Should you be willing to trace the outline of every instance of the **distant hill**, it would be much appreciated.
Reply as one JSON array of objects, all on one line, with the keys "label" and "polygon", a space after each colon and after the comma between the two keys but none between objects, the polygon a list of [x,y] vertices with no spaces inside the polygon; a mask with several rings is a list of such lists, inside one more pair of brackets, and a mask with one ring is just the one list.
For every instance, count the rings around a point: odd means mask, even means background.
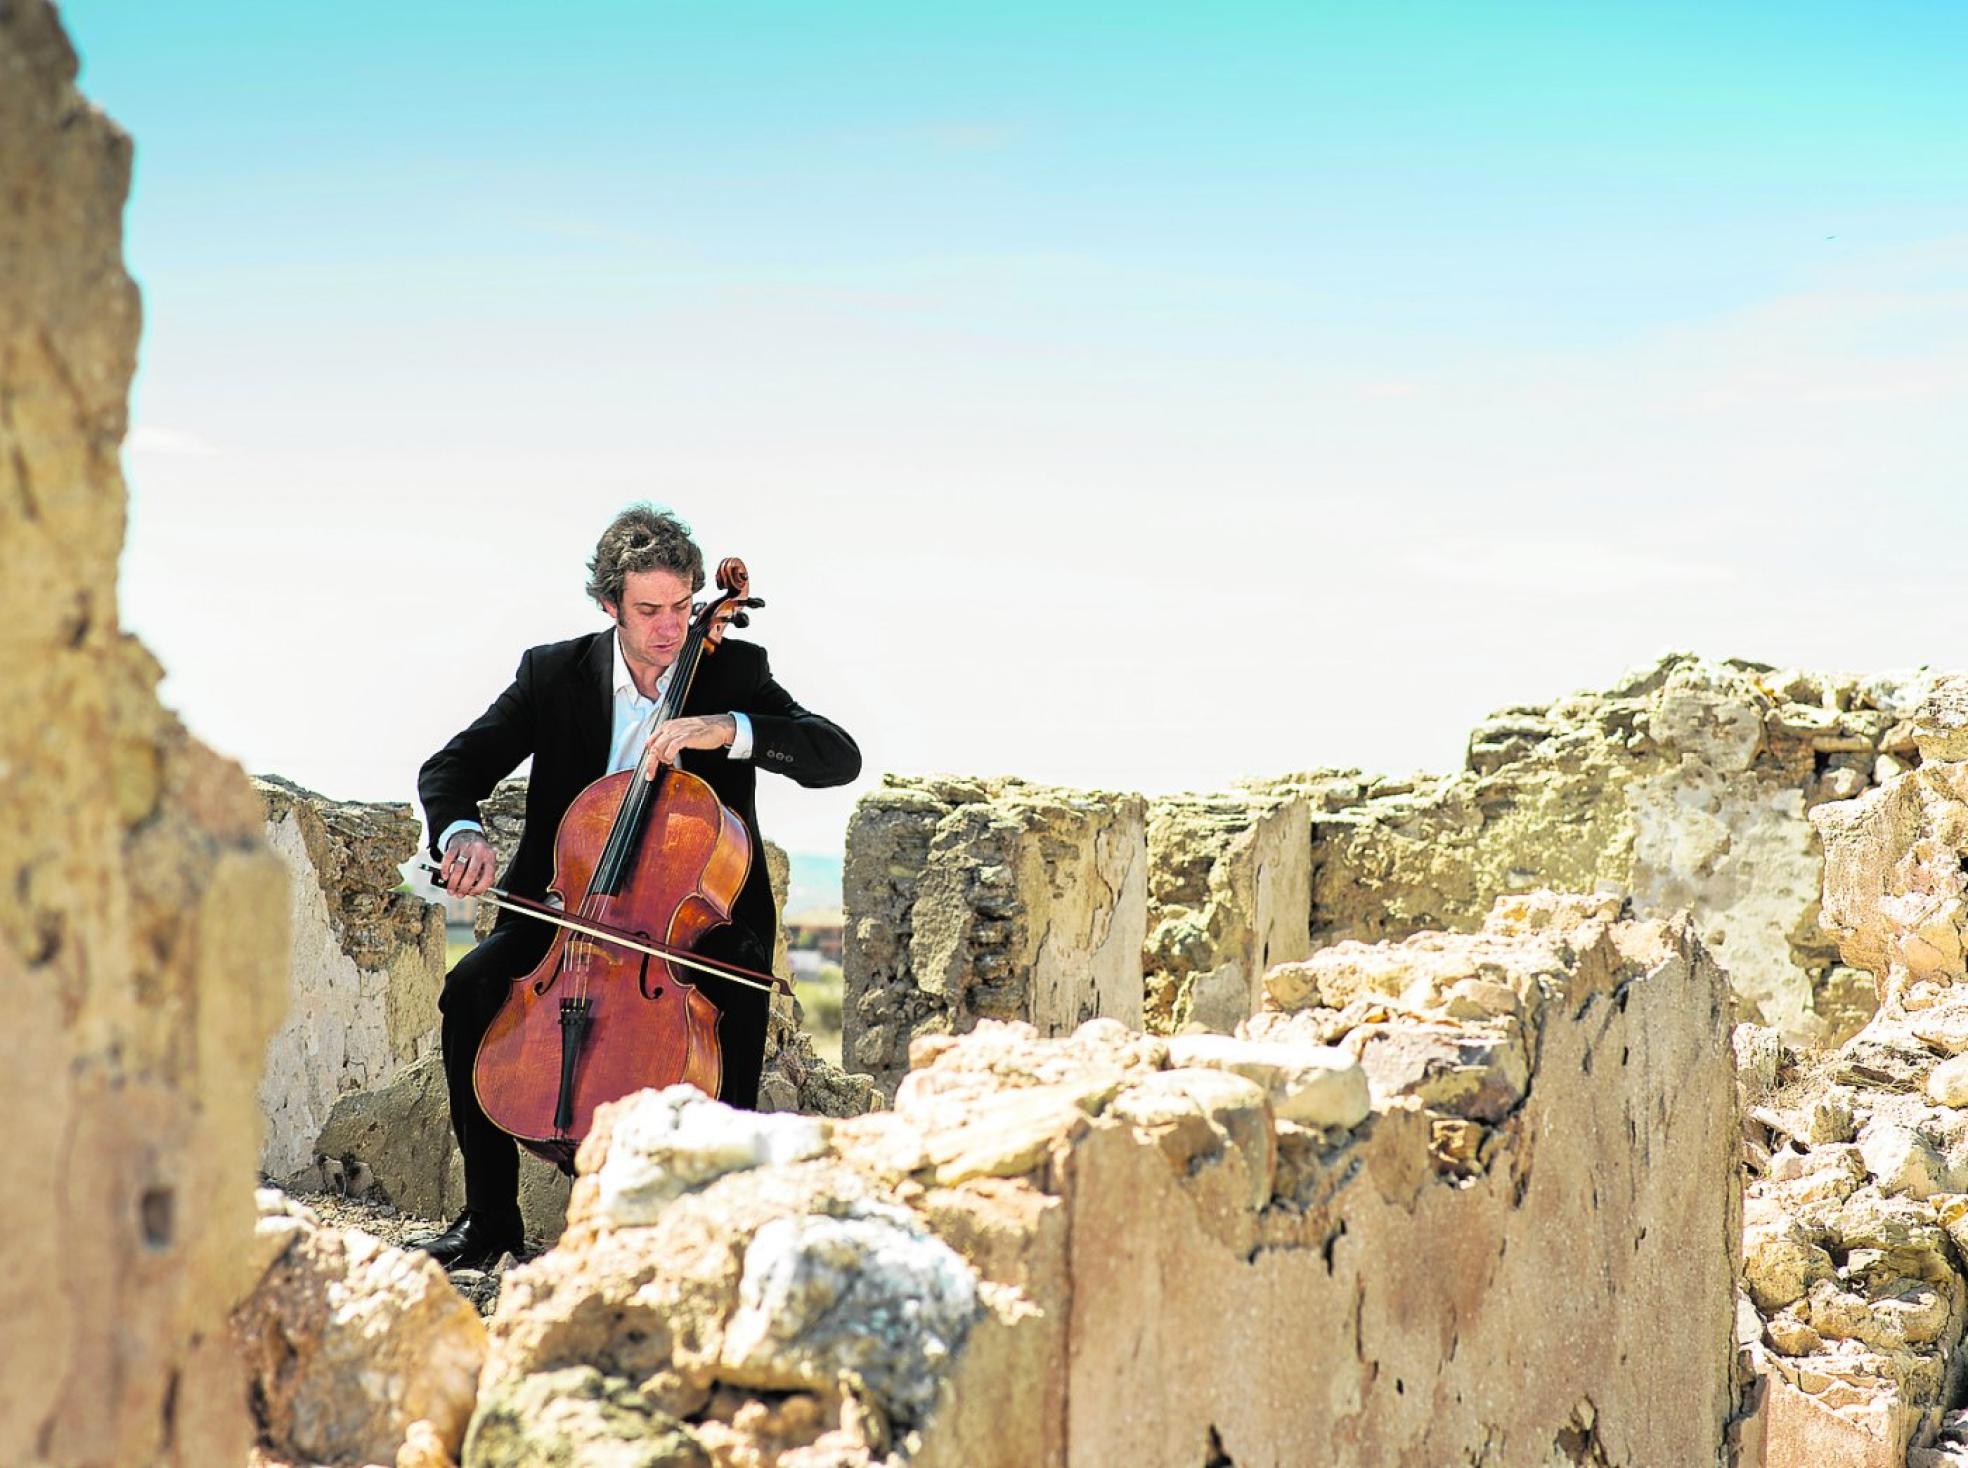
[{"label": "distant hill", "polygon": [[821,908],[838,910],[842,905],[842,860],[838,854],[791,852],[789,888],[786,905],[786,912],[799,913]]}]

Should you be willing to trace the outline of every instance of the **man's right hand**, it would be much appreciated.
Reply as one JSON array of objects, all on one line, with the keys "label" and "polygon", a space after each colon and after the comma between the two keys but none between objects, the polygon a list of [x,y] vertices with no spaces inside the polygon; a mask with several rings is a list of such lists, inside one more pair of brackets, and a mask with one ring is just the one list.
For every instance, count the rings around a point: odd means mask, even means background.
[{"label": "man's right hand", "polygon": [[469,897],[480,895],[492,886],[496,873],[496,852],[482,832],[463,830],[454,836],[447,846],[441,868],[442,882],[447,892],[454,896]]}]

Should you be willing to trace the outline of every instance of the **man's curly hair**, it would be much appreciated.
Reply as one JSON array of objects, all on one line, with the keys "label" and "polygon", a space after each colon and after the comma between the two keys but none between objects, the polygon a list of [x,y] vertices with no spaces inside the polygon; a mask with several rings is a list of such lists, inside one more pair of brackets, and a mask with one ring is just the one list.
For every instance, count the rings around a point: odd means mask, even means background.
[{"label": "man's curly hair", "polygon": [[693,592],[703,589],[706,579],[702,552],[691,537],[690,526],[668,511],[659,511],[646,502],[632,505],[618,514],[600,537],[593,558],[588,562],[589,578],[585,591],[598,605],[612,602],[619,610],[624,596],[626,577],[631,573],[656,569],[668,570],[687,579]]}]

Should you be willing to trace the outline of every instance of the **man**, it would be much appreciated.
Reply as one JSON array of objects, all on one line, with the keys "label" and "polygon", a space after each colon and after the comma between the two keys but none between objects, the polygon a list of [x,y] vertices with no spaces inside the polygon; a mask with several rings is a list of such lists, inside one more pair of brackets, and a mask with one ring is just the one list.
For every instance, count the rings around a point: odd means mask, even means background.
[{"label": "man", "polygon": [[[860,772],[860,751],[841,728],[799,706],[771,676],[763,648],[728,637],[700,663],[680,717],[659,722],[661,705],[691,622],[693,595],[706,583],[702,553],[676,517],[639,504],[617,515],[597,544],[586,589],[614,624],[604,631],[527,650],[512,683],[479,718],[423,765],[418,789],[447,890],[475,896],[494,884],[495,856],[479,822],[478,802],[529,755],[533,758],[521,842],[499,885],[538,900],[551,880],[558,820],[581,790],[604,774],[633,767],[644,752],[703,778],[744,821],[754,858],[728,924],[709,933],[698,951],[760,972],[768,969],[778,924],[755,809],[755,773],[761,766],[812,787],[846,784]],[[483,1115],[472,1086],[475,1052],[514,980],[538,965],[555,931],[550,924],[507,910],[487,937],[449,972],[440,997],[441,1041],[452,1120],[465,1165],[466,1211],[444,1233],[418,1243],[448,1268],[483,1267],[522,1245],[515,1141]],[[724,1011],[718,1032],[725,1059],[722,1100],[754,1106],[762,1061],[766,995],[692,970],[690,979]]]}]

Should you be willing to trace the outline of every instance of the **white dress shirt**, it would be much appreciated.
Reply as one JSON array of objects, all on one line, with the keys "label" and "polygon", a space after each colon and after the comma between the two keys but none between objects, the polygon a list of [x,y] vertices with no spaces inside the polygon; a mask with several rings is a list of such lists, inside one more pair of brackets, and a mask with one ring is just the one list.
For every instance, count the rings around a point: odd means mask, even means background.
[{"label": "white dress shirt", "polygon": [[[611,733],[606,774],[633,768],[657,722],[657,716],[675,670],[674,663],[659,676],[655,698],[645,698],[636,685],[622,651],[619,635],[613,640],[613,696]],[[728,759],[750,759],[754,737],[748,715],[734,711],[730,713],[737,730],[726,752]],[[467,819],[453,822],[442,833],[437,844],[441,852],[457,832],[484,829],[478,821]]]}]

